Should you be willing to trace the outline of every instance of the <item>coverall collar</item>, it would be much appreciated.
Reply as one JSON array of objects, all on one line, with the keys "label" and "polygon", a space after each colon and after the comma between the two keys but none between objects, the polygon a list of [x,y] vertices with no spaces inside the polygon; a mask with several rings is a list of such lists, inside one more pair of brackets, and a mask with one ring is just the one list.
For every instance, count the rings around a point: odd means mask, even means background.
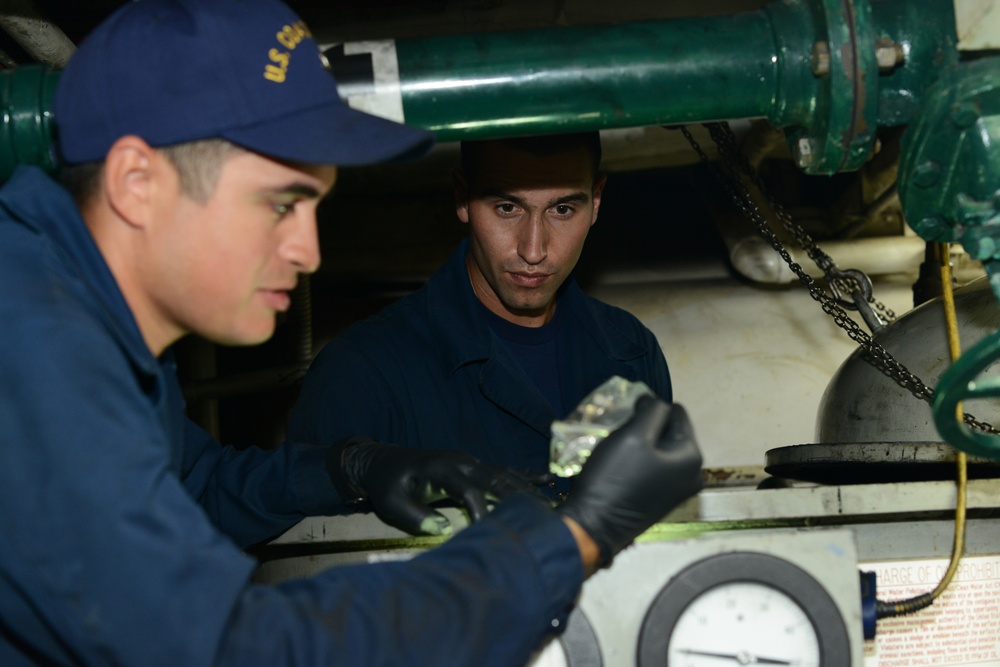
[{"label": "coverall collar", "polygon": [[[427,284],[428,309],[436,335],[435,339],[441,341],[438,351],[446,368],[452,373],[466,364],[485,361],[494,355],[491,330],[480,312],[481,305],[475,295],[468,277],[465,262],[469,243],[467,238],[461,241],[455,251]],[[559,292],[558,306],[566,314],[565,326],[585,332],[609,359],[623,361],[636,358],[646,353],[645,349],[618,332],[599,326],[586,304],[583,293],[571,275]],[[461,286],[457,291],[455,285]]]},{"label": "coverall collar", "polygon": [[10,217],[31,229],[41,232],[55,243],[58,251],[102,308],[101,317],[138,370],[150,375],[159,374],[159,365],[142,337],[132,312],[69,192],[55,182],[37,167],[19,166],[0,192],[0,206],[7,211]]}]

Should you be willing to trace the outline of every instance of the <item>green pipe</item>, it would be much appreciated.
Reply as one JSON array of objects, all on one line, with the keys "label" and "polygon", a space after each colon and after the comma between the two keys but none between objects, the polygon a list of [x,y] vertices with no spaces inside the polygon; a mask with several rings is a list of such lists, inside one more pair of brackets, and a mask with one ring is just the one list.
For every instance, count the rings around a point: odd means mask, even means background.
[{"label": "green pipe", "polygon": [[[877,126],[905,124],[918,108],[925,88],[956,56],[953,5],[947,0],[778,0],[757,11],[733,15],[395,41],[403,113],[407,122],[433,130],[442,141],[621,127],[701,122],[722,119],[763,117],[786,132],[794,157],[805,172],[829,174],[857,169],[873,154]],[[885,52],[899,52],[900,62],[879,67],[879,38]]]},{"label": "green pipe", "polygon": [[958,406],[968,407],[970,400],[995,400],[1000,397],[1000,379],[993,377],[981,377],[983,372],[1000,358],[1000,331],[995,331],[966,350],[942,375],[934,392],[933,415],[936,427],[946,442],[970,455],[1000,460],[1000,435],[973,429],[961,419]]},{"label": "green pipe", "polygon": [[[393,77],[378,86],[394,90],[400,106],[399,119],[434,131],[440,141],[762,117],[786,132],[791,152],[806,173],[829,174],[857,169],[873,154],[877,126],[904,124],[918,111],[926,88],[957,59],[952,0],[777,0],[759,10],[733,15],[390,41]],[[0,102],[7,111],[0,148],[0,179],[6,178],[17,163],[32,163],[54,168],[48,141],[54,72],[32,73],[33,67],[0,72]],[[881,69],[875,59],[878,39],[886,40],[905,55],[905,62]]]},{"label": "green pipe", "polygon": [[591,27],[581,27],[396,41],[403,105],[407,122],[433,130],[440,140],[477,139],[520,133],[527,134],[765,116],[776,96],[778,70],[769,21],[764,11],[716,19],[696,19]]},{"label": "green pipe", "polygon": [[0,181],[7,179],[18,164],[30,164],[38,166],[50,172],[54,171],[57,162],[51,140],[53,119],[52,102],[59,71],[40,65],[18,67],[0,75],[0,105],[3,115],[3,122],[0,128]]}]

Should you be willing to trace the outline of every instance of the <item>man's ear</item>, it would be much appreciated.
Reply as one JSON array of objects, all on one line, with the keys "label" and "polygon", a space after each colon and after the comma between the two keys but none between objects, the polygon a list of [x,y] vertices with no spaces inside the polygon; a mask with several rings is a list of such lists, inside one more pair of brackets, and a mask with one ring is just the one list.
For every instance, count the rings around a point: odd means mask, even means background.
[{"label": "man's ear", "polygon": [[595,180],[592,191],[593,212],[591,224],[592,226],[597,221],[603,190],[607,180],[607,175],[603,173],[600,173]]},{"label": "man's ear", "polygon": [[149,221],[152,213],[154,172],[159,167],[156,163],[159,156],[147,143],[137,136],[128,135],[117,140],[107,152],[104,168],[103,190],[109,205],[121,219],[131,226],[144,227]]},{"label": "man's ear", "polygon": [[453,172],[453,187],[456,215],[462,223],[469,223],[468,189],[465,176],[461,169],[456,168]]}]

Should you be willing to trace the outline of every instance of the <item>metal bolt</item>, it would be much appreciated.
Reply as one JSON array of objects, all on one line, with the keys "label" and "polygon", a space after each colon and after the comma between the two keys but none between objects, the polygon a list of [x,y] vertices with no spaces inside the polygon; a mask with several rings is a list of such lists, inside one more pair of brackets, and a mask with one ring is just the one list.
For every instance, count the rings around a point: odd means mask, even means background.
[{"label": "metal bolt", "polygon": [[813,143],[811,139],[803,137],[796,142],[794,149],[796,163],[799,167],[804,169],[810,167],[813,161]]},{"label": "metal bolt", "polygon": [[822,41],[818,41],[813,44],[810,59],[812,73],[818,77],[827,75],[830,71],[830,55],[828,42]]},{"label": "metal bolt", "polygon": [[979,108],[973,103],[967,102],[963,102],[954,105],[950,114],[950,119],[954,125],[960,128],[966,128],[976,123],[980,116]]},{"label": "metal bolt", "polygon": [[881,37],[876,42],[876,59],[880,72],[884,72],[891,71],[904,62],[905,58],[904,50],[902,45],[897,43],[889,37]]}]

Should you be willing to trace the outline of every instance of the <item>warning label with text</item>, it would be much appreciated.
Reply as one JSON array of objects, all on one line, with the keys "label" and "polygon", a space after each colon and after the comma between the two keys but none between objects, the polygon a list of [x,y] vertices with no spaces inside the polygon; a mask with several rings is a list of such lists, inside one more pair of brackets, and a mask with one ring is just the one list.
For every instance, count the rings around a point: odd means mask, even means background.
[{"label": "warning label with text", "polygon": [[[865,667],[904,667],[985,665],[1000,666],[1000,556],[963,557],[948,588],[931,606],[907,616],[880,619],[877,624],[876,638],[865,643]],[[861,563],[861,570],[877,573],[877,598],[885,603],[911,598],[934,590],[947,571],[949,559]]]}]

